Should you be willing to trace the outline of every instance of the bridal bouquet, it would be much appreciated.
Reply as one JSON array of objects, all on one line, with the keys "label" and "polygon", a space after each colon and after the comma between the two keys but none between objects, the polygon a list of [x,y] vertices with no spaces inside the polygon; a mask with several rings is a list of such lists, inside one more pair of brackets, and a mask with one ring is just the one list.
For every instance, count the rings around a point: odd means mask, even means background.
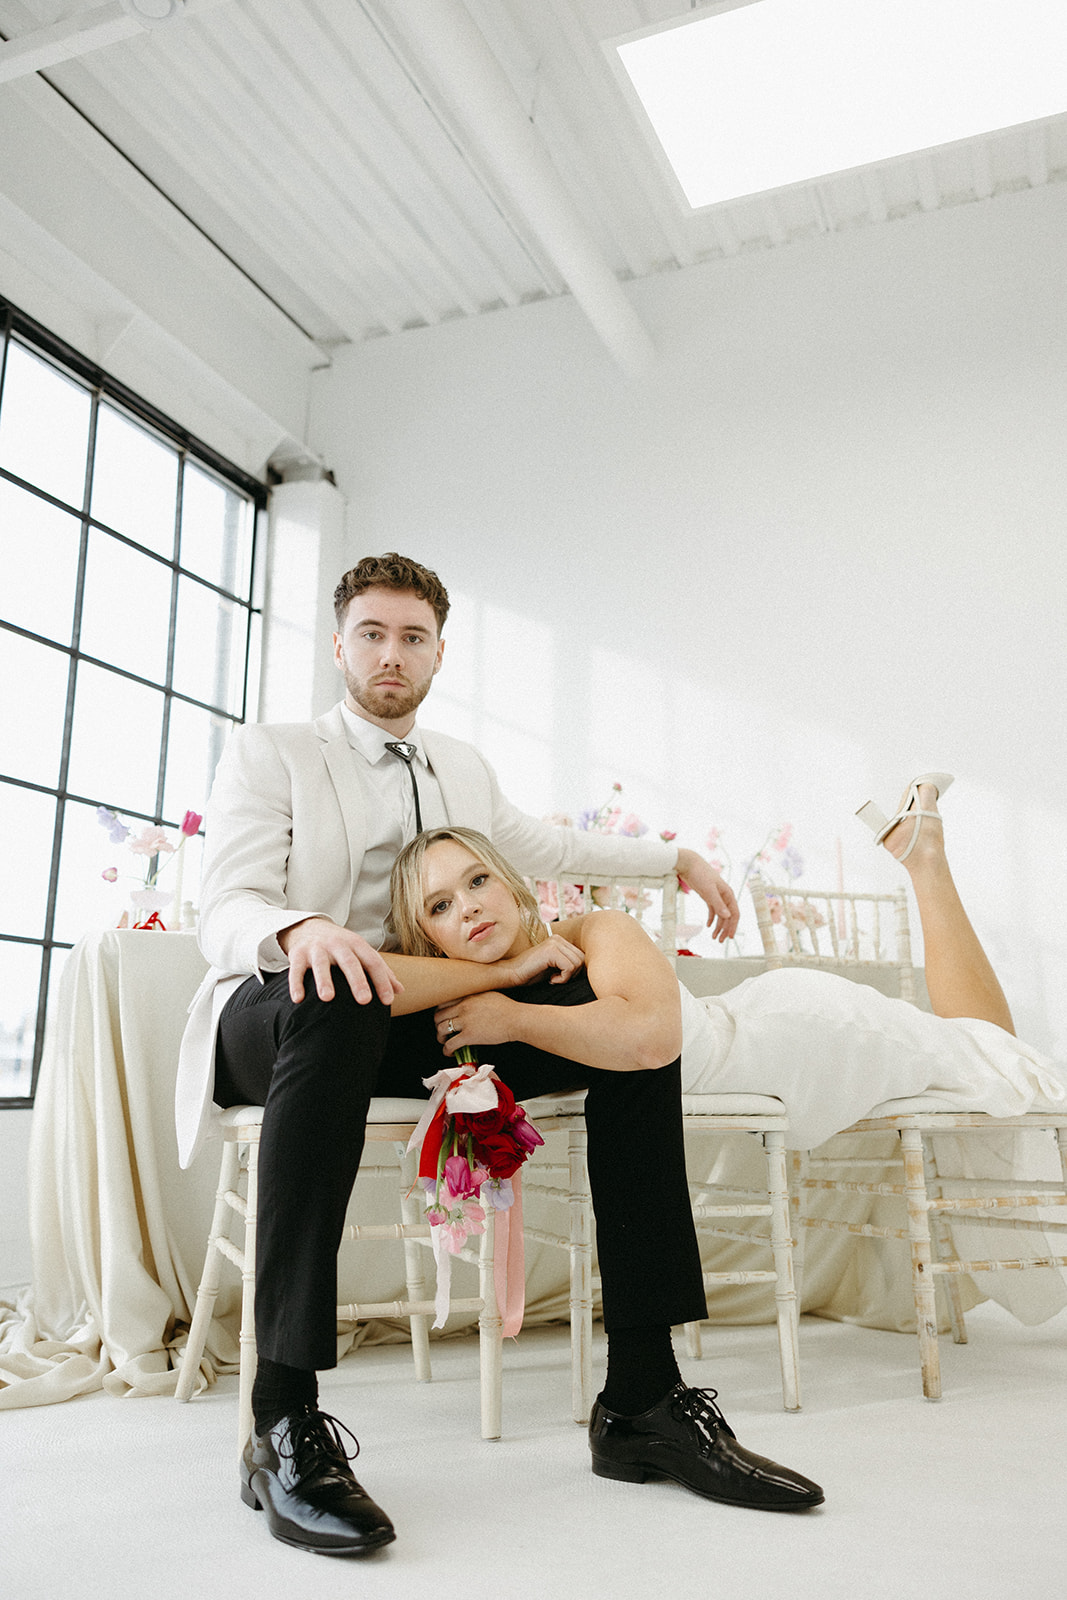
[{"label": "bridal bouquet", "polygon": [[[454,1064],[422,1081],[431,1092],[429,1106],[409,1142],[409,1149],[420,1149],[419,1180],[426,1194],[425,1215],[430,1224],[437,1271],[434,1327],[442,1327],[448,1315],[451,1258],[463,1249],[469,1238],[485,1232],[486,1205],[499,1214],[496,1244],[497,1298],[504,1317],[504,1333],[510,1336],[521,1326],[522,1242],[519,1170],[533,1149],[545,1142],[489,1063],[479,1064],[473,1050],[463,1046],[455,1053]],[[518,1212],[511,1227],[511,1211]]]}]

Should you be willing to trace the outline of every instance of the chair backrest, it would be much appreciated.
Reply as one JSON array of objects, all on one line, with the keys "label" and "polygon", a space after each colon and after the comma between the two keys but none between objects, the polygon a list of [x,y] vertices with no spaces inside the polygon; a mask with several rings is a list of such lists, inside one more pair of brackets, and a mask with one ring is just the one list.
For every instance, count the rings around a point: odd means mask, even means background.
[{"label": "chair backrest", "polygon": [[637,920],[674,966],[677,960],[677,897],[679,892],[676,874],[660,877],[593,874],[579,883],[569,879],[527,880],[540,903],[543,919],[548,923],[600,909],[623,909]]},{"label": "chair backrest", "polygon": [[881,968],[896,970],[899,997],[913,1002],[916,998],[906,891],[860,893],[777,887],[754,875],[748,882],[768,968],[790,965]]}]

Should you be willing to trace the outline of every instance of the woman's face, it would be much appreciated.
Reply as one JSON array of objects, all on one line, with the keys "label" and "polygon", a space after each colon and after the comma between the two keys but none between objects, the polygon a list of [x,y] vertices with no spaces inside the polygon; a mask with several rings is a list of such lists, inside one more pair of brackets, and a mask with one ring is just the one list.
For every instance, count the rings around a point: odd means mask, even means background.
[{"label": "woman's face", "polygon": [[529,938],[522,929],[518,906],[508,885],[458,841],[442,840],[428,847],[423,860],[421,925],[428,938],[448,957],[489,963],[518,953],[529,946]]}]

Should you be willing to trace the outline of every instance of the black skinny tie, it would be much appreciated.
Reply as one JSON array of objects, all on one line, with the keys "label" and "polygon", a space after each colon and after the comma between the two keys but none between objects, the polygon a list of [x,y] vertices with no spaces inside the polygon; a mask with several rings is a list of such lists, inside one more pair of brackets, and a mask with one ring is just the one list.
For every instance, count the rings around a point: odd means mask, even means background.
[{"label": "black skinny tie", "polygon": [[414,800],[416,829],[417,833],[422,831],[422,822],[418,788],[413,762],[418,752],[417,747],[413,744],[401,741],[385,743],[385,748],[397,756],[407,765],[411,779]]}]

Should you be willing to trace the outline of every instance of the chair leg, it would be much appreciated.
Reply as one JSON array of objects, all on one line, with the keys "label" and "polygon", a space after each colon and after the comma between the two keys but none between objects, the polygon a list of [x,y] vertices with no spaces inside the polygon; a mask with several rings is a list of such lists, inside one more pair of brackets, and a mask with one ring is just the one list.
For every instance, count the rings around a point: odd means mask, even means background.
[{"label": "chair leg", "polygon": [[224,1146],[213,1215],[201,1279],[175,1393],[177,1401],[186,1402],[192,1397],[205,1347],[221,1278],[222,1258],[216,1244],[225,1231],[230,1210],[227,1194],[235,1187],[239,1164],[239,1151],[236,1143],[228,1141]]},{"label": "chair leg", "polygon": [[258,1160],[259,1142],[257,1136],[248,1142],[246,1208],[242,1273],[242,1300],[239,1342],[238,1453],[240,1457],[252,1431],[252,1391],[257,1365],[257,1352],[255,1328],[255,1272],[258,1205]]},{"label": "chair leg", "polygon": [[570,1309],[572,1376],[572,1413],[576,1423],[588,1423],[592,1405],[592,1208],[587,1165],[587,1135],[584,1128],[571,1128],[568,1136],[570,1243]]},{"label": "chair leg", "polygon": [[921,1133],[916,1128],[903,1128],[900,1132],[902,1147],[912,1269],[912,1283],[921,1361],[923,1394],[927,1399],[941,1399],[941,1384],[931,1242]]},{"label": "chair leg", "polygon": [[771,1209],[770,1224],[771,1244],[775,1275],[775,1295],[784,1409],[793,1411],[801,1409],[800,1392],[798,1323],[798,1302],[793,1270],[793,1254],[790,1218],[790,1204],[784,1132],[768,1130],[762,1137],[767,1162],[767,1186]]},{"label": "chair leg", "polygon": [[[410,1314],[409,1322],[416,1381],[426,1382],[432,1379],[429,1344],[430,1316],[421,1314]],[[425,1252],[417,1240],[405,1238],[404,1247],[406,1285],[409,1303],[426,1299],[424,1272]],[[402,1154],[401,1169],[401,1216],[403,1224],[418,1224],[423,1220],[413,1190],[417,1172],[415,1152],[407,1152],[399,1145]]]},{"label": "chair leg", "polygon": [[502,1417],[502,1321],[496,1294],[494,1258],[495,1234],[495,1211],[487,1205],[485,1227],[479,1250],[479,1291],[483,1303],[479,1318],[479,1344],[481,1400],[481,1432],[484,1439],[495,1440],[500,1438]]},{"label": "chair leg", "polygon": [[[967,1344],[966,1326],[958,1273],[936,1274],[935,1287],[942,1285],[947,1296],[950,1322],[954,1343]],[[935,1211],[930,1213],[931,1236],[938,1262],[950,1261],[958,1258],[949,1223],[944,1216]],[[936,1160],[932,1148],[932,1137],[926,1136],[923,1140],[924,1166],[928,1195],[933,1199],[940,1198],[942,1193]]]},{"label": "chair leg", "polygon": [[790,1154],[789,1175],[789,1197],[791,1234],[793,1246],[793,1269],[799,1315],[803,1306],[803,1273],[807,1230],[804,1221],[804,1210],[807,1193],[804,1183],[809,1174],[810,1168],[808,1151],[792,1150]]}]

